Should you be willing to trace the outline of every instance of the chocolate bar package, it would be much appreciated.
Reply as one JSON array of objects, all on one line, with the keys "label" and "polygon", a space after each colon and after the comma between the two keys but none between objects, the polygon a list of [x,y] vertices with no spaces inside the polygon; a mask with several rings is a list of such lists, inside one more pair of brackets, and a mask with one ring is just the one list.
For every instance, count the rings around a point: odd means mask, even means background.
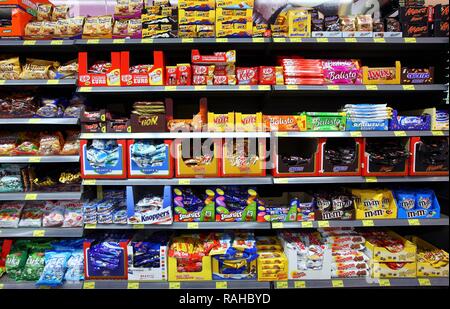
[{"label": "chocolate bar package", "polygon": [[448,37],[449,35],[449,21],[436,21],[434,27],[434,35],[437,37]]},{"label": "chocolate bar package", "polygon": [[397,19],[393,18],[386,18],[386,32],[401,32],[401,25],[399,21]]},{"label": "chocolate bar package", "polygon": [[435,16],[435,20],[444,21],[449,21],[449,6],[448,4],[446,5],[439,4],[435,6],[434,10]]},{"label": "chocolate bar package", "polygon": [[324,30],[327,31],[340,31],[340,29],[339,16],[326,16],[324,19]]},{"label": "chocolate bar package", "polygon": [[429,37],[431,33],[431,28],[427,22],[426,22],[422,24],[404,24],[403,27],[403,35],[406,37]]},{"label": "chocolate bar package", "polygon": [[433,84],[434,82],[434,67],[424,68],[412,68],[404,67],[402,68],[401,77],[401,83],[404,84]]},{"label": "chocolate bar package", "polygon": [[401,7],[400,10],[400,18],[403,24],[423,24],[428,22],[429,7],[412,6],[410,7]]}]

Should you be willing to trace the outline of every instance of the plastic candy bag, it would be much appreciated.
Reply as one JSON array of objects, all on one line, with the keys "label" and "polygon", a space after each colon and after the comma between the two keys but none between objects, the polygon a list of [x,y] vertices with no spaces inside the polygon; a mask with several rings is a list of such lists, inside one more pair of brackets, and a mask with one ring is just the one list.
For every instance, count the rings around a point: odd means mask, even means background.
[{"label": "plastic candy bag", "polygon": [[36,285],[41,286],[41,285],[48,286],[61,286],[67,267],[67,262],[71,256],[71,252],[67,252],[47,251],[45,254],[45,266],[40,278],[36,284]]},{"label": "plastic candy bag", "polygon": [[77,251],[73,251],[67,263],[68,268],[64,277],[65,281],[79,281],[84,280],[84,257],[83,250],[75,250]]}]

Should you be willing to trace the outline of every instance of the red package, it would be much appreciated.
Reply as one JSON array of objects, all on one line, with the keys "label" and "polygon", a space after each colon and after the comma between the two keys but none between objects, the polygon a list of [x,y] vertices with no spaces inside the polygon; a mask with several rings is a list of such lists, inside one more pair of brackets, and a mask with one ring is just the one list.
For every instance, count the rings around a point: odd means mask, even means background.
[{"label": "red package", "polygon": [[193,65],[192,68],[193,75],[213,75],[215,67],[214,65]]},{"label": "red package", "polygon": [[234,76],[228,75],[230,76],[224,75],[220,75],[218,76],[214,76],[214,80],[213,84],[216,85],[236,85],[236,80]]},{"label": "red package", "polygon": [[264,85],[275,85],[276,83],[276,67],[265,66],[261,66],[259,69],[259,84]]},{"label": "red package", "polygon": [[291,77],[286,77],[285,80],[285,84],[288,85],[321,85],[325,84],[324,80],[321,78],[311,78]]},{"label": "red package", "polygon": [[236,75],[237,81],[239,85],[257,85],[258,83],[258,67],[238,67],[236,71]]},{"label": "red package", "polygon": [[176,85],[181,86],[191,85],[192,83],[192,77],[191,79],[192,73],[190,64],[179,64],[177,65],[176,76]]},{"label": "red package", "polygon": [[235,75],[235,73],[236,69],[234,64],[230,64],[226,65],[216,65],[214,69],[214,75]]},{"label": "red package", "polygon": [[172,86],[178,85],[177,84],[177,67],[175,66],[167,66],[166,69],[166,81],[165,85]]},{"label": "red package", "polygon": [[208,76],[204,75],[194,75],[193,78],[193,85],[207,85],[208,80]]}]

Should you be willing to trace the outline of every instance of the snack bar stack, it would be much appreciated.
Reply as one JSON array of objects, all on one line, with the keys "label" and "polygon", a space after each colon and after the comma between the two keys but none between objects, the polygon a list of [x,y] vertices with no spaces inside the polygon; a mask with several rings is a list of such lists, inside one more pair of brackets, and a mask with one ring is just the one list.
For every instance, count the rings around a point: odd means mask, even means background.
[{"label": "snack bar stack", "polygon": [[236,74],[236,68],[235,64],[236,60],[236,51],[232,50],[225,52],[216,52],[212,55],[201,55],[199,50],[192,50],[191,57],[193,78],[193,85],[236,85],[237,81]]},{"label": "snack bar stack", "polygon": [[273,236],[269,236],[265,237],[261,236],[262,237],[257,237],[257,243],[258,257],[257,261],[258,269],[258,281],[271,281],[288,280],[288,261],[286,256],[283,250],[283,246],[278,238]]},{"label": "snack bar stack", "polygon": [[216,0],[216,37],[233,38],[241,38],[252,37],[253,27],[253,16],[254,0],[247,0],[243,1],[239,0]]},{"label": "snack bar stack", "polygon": [[307,232],[295,233],[286,231],[282,231],[279,235],[285,253],[288,259],[289,275],[289,279],[295,279],[293,280],[304,279],[308,280],[321,279],[323,280],[331,278],[331,249],[322,242],[317,232]]},{"label": "snack bar stack", "polygon": [[287,58],[281,58],[278,65],[283,66],[285,85],[321,85],[325,83],[324,75],[323,64],[322,60],[318,59]]},{"label": "snack bar stack", "polygon": [[199,0],[195,1],[185,0],[180,0],[178,3],[178,20],[179,30],[178,34],[180,38],[212,38],[215,36],[216,4],[216,0]]},{"label": "snack bar stack", "polygon": [[417,249],[414,243],[389,230],[376,230],[365,232],[363,234],[366,240],[366,248],[365,252],[370,259],[371,267],[371,276],[374,278],[412,278],[416,277],[416,253]]},{"label": "snack bar stack", "polygon": [[171,5],[170,0],[153,0],[147,2],[141,17],[143,30],[142,31],[142,38],[173,38],[177,37],[178,23],[177,9]]},{"label": "snack bar stack", "polygon": [[365,240],[363,236],[350,228],[332,229],[328,228],[319,230],[323,241],[332,251],[331,266],[331,278],[363,278],[370,275],[370,265],[368,256],[364,253],[365,247]]},{"label": "snack bar stack", "polygon": [[344,106],[343,110],[347,115],[347,131],[387,131],[389,126],[389,121],[392,117],[393,113],[393,109],[387,106],[387,104],[348,104]]}]

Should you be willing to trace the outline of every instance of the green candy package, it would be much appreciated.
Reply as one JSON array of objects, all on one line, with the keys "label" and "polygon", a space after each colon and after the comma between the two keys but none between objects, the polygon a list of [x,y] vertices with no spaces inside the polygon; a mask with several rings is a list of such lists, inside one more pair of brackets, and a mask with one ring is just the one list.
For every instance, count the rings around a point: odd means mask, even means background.
[{"label": "green candy package", "polygon": [[26,249],[22,248],[18,248],[20,249],[15,249],[7,256],[5,264],[6,270],[6,272],[11,279],[18,281],[21,279],[21,274],[26,263],[27,259],[27,253]]},{"label": "green candy package", "polygon": [[40,277],[45,265],[45,253],[42,251],[34,251],[29,254],[24,267],[21,273],[21,279],[25,281],[37,281]]}]

